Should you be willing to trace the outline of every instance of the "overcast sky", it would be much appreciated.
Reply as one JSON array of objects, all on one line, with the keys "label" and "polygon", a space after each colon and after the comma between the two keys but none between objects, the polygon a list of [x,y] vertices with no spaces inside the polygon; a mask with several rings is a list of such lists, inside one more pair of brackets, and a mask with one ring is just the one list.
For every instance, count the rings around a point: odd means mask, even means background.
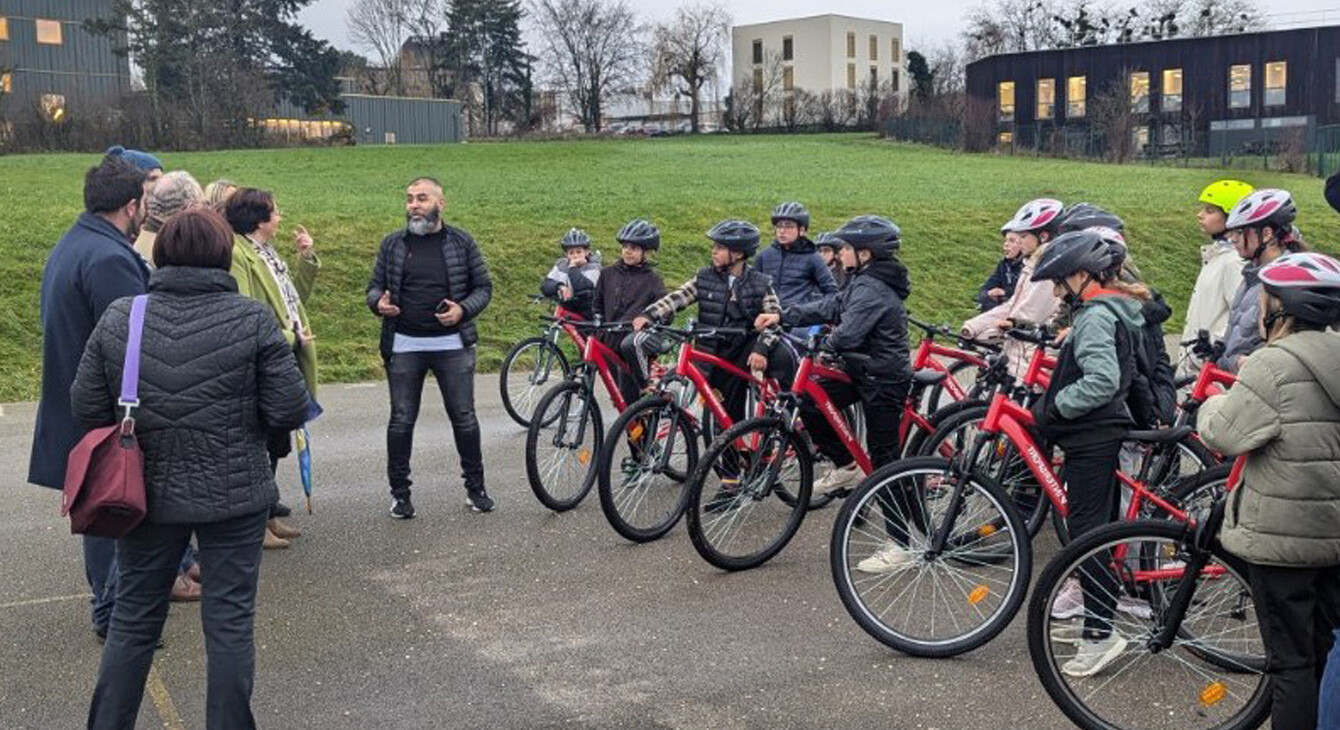
[{"label": "overcast sky", "polygon": [[[944,39],[957,39],[962,16],[980,0],[938,0],[930,3],[905,0],[829,0],[821,5],[809,0],[726,0],[735,22],[743,24],[828,13],[835,13],[904,23],[905,48],[912,49]],[[1340,0],[1260,0],[1272,15],[1274,25],[1307,25],[1340,24]],[[330,41],[339,48],[353,49],[345,31],[345,13],[354,0],[316,0],[300,14],[300,21],[320,37]],[[646,21],[659,20],[669,16],[681,3],[676,0],[627,0]]]}]

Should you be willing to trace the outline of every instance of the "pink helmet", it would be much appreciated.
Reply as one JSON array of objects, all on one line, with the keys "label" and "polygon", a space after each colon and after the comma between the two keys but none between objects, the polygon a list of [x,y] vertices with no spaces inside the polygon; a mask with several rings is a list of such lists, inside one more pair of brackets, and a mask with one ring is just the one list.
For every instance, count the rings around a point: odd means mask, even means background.
[{"label": "pink helmet", "polygon": [[1283,255],[1260,269],[1259,276],[1267,292],[1279,299],[1285,313],[1307,322],[1322,325],[1330,325],[1340,320],[1340,263],[1328,256],[1313,252],[1300,252]]},{"label": "pink helmet", "polygon": [[1011,219],[1001,227],[1001,233],[1012,232],[1031,232],[1047,229],[1054,229],[1054,223],[1064,207],[1063,203],[1057,199],[1034,199],[1021,207]]},{"label": "pink helmet", "polygon": [[1268,189],[1259,189],[1244,197],[1231,209],[1225,225],[1227,229],[1272,225],[1286,233],[1290,230],[1297,213],[1296,207],[1289,192],[1282,189]]}]

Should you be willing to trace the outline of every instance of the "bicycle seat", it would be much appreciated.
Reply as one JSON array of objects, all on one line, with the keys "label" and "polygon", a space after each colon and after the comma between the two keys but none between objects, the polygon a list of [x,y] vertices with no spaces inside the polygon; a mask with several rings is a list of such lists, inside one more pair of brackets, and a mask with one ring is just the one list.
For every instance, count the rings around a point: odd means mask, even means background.
[{"label": "bicycle seat", "polygon": [[1194,431],[1194,427],[1190,425],[1184,425],[1165,429],[1129,431],[1126,435],[1124,440],[1150,444],[1169,444],[1178,442],[1184,439]]},{"label": "bicycle seat", "polygon": [[945,379],[946,373],[927,368],[914,371],[913,376],[913,383],[918,386],[929,387],[940,383]]}]

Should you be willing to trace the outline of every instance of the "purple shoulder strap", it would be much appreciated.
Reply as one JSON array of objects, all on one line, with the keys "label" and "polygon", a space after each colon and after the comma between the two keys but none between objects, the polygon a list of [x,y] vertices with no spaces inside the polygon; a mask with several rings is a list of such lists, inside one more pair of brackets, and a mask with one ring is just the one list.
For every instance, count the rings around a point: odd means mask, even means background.
[{"label": "purple shoulder strap", "polygon": [[142,336],[148,295],[137,295],[132,302],[129,323],[129,332],[124,363],[119,405],[128,409],[138,406],[138,389]]}]

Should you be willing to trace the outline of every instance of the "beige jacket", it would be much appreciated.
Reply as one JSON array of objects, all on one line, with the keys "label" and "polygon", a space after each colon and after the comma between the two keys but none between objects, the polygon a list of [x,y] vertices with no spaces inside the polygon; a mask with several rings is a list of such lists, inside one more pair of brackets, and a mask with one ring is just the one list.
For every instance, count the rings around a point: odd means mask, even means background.
[{"label": "beige jacket", "polygon": [[[996,342],[1002,338],[1002,332],[996,323],[1007,319],[1022,323],[1044,324],[1051,322],[1061,301],[1053,293],[1053,285],[1051,281],[1032,282],[1031,277],[1042,249],[1040,247],[1025,263],[1021,270],[1018,282],[1012,296],[1001,304],[964,322],[961,330],[966,337]],[[1003,344],[1003,352],[1008,359],[1010,373],[1018,377],[1026,371],[1034,346],[1007,337]]]},{"label": "beige jacket", "polygon": [[[1202,247],[1202,257],[1203,265],[1195,283],[1186,312],[1186,323],[1182,336],[1182,342],[1194,339],[1200,330],[1207,330],[1214,339],[1223,339],[1226,333],[1233,298],[1242,280],[1243,262],[1231,245],[1220,239]],[[1178,374],[1190,374],[1198,371],[1201,363],[1187,348]]]},{"label": "beige jacket", "polygon": [[1325,332],[1302,332],[1288,336],[1253,353],[1242,366],[1237,383],[1225,394],[1211,398],[1199,409],[1198,424],[1205,443],[1225,455],[1249,454],[1240,486],[1229,496],[1228,509],[1219,539],[1227,550],[1253,563],[1286,567],[1320,567],[1340,565],[1340,337]]}]

